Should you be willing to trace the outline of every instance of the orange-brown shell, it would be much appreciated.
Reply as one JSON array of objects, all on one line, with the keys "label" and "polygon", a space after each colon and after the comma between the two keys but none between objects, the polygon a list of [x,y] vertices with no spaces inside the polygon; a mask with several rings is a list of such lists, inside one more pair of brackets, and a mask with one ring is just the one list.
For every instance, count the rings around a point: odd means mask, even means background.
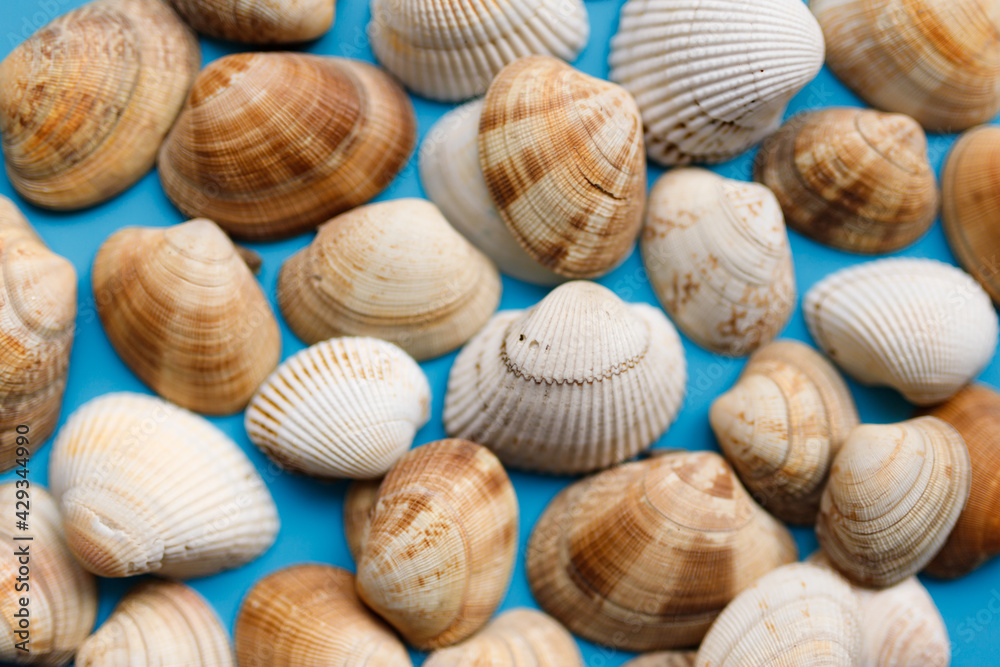
[{"label": "orange-brown shell", "polygon": [[583,667],[582,659],[575,641],[568,631],[552,618],[538,610],[526,608],[515,608],[500,614],[477,633],[462,643],[433,652],[423,664],[427,667]]},{"label": "orange-brown shell", "polygon": [[254,44],[292,43],[311,40],[321,36],[330,29],[334,21],[336,0],[167,0],[185,21],[201,33],[219,38]]},{"label": "orange-brown shell", "polygon": [[693,651],[661,651],[644,654],[624,663],[623,667],[693,667],[695,663],[697,652]]}]

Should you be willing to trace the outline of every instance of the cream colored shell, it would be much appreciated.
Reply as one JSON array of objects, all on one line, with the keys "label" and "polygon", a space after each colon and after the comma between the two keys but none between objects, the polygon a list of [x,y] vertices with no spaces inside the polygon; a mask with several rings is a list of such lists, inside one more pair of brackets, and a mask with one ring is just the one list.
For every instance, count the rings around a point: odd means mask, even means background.
[{"label": "cream colored shell", "polygon": [[502,613],[471,638],[455,646],[437,650],[430,655],[424,663],[425,667],[582,667],[583,662],[575,641],[566,629],[546,614],[530,608],[515,608]]},{"label": "cream colored shell", "polygon": [[202,33],[219,38],[254,44],[295,43],[319,38],[330,29],[334,21],[336,0],[168,0],[173,7],[189,24]]}]

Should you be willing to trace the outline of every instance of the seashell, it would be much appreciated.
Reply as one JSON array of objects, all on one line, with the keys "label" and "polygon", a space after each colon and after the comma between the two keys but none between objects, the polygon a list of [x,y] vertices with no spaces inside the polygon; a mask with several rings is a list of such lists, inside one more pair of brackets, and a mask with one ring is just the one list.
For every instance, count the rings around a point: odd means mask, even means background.
[{"label": "seashell", "polygon": [[356,595],[354,575],[340,568],[317,564],[300,564],[279,570],[258,581],[246,596],[240,608],[235,625],[235,639],[238,662],[243,666],[266,665],[273,667],[346,667],[356,665],[410,666],[411,662],[404,646],[388,627],[365,607]]},{"label": "seashell", "polygon": [[[0,444],[0,473],[17,465],[18,449],[33,454],[51,435],[56,428],[66,383],[76,317],[77,275],[71,263],[48,248],[14,204],[7,197],[0,196]],[[18,426],[26,426],[30,432],[20,433]]]},{"label": "seashell", "polygon": [[721,162],[737,156],[777,129],[790,99],[820,72],[825,49],[821,29],[800,0],[629,0],[622,7],[619,28],[611,42],[610,77],[635,97],[644,122],[646,148],[651,159],[666,166],[694,162]]},{"label": "seashell", "polygon": [[372,513],[377,500],[382,479],[369,479],[367,480],[357,480],[351,483],[345,496],[343,511],[343,520],[345,535],[349,550],[355,562],[359,561],[366,545],[370,529]]},{"label": "seashell", "polygon": [[951,426],[934,417],[923,417],[890,425],[861,425],[853,430],[835,459],[822,498],[816,528],[819,542],[837,569],[855,584],[882,588],[894,585],[922,569],[940,549],[956,522],[969,494],[971,472],[968,453],[960,435]]},{"label": "seashell", "polygon": [[878,260],[843,269],[827,276],[808,291],[803,301],[804,316],[811,335],[819,347],[846,372],[864,384],[885,385],[895,388],[909,401],[918,405],[932,405],[947,400],[979,373],[990,361],[998,344],[998,320],[988,296],[974,280],[957,268],[934,260],[901,258]]},{"label": "seashell", "polygon": [[773,194],[764,186],[727,179],[706,170],[689,168],[673,170],[658,179],[651,192],[641,244],[643,263],[657,297],[676,325],[699,345],[714,352],[741,357],[773,339],[786,324],[795,306],[796,288],[790,247],[780,208]]},{"label": "seashell", "polygon": [[568,486],[552,501],[534,528],[528,546],[526,567],[529,583],[539,605],[575,633],[591,641],[631,652],[696,646],[725,604],[765,573],[798,557],[790,532],[753,502],[723,458],[711,452],[680,452],[618,466]]},{"label": "seashell", "polygon": [[208,414],[223,415],[241,411],[280,360],[281,342],[277,321],[259,285],[227,236],[210,220],[200,219],[165,228],[126,228],[115,233],[100,246],[92,267],[92,284],[97,310],[107,336],[126,365],[155,392],[180,406]]},{"label": "seashell", "polygon": [[254,44],[296,43],[315,39],[329,31],[334,21],[336,0],[286,0],[280,3],[269,0],[168,0],[181,17],[199,32],[213,37]]},{"label": "seashell", "polygon": [[515,239],[533,258],[556,273],[571,278],[589,278],[605,274],[628,256],[641,227],[646,188],[646,167],[640,113],[629,93],[614,84],[588,76],[553,58],[533,55],[506,66],[494,79],[485,98],[478,139],[480,165],[494,204]]},{"label": "seashell", "polygon": [[904,113],[914,118],[929,131],[956,132],[992,119],[1000,109],[1000,9],[994,0],[815,0],[809,4],[827,39],[826,63],[837,77],[870,105],[884,110]]},{"label": "seashell", "polygon": [[209,217],[234,237],[258,240],[282,238],[305,232],[331,217],[368,201],[388,186],[407,161],[416,142],[416,122],[412,106],[404,91],[382,71],[363,62],[295,53],[239,53],[211,62],[198,77],[184,108],[160,151],[158,165],[162,186],[173,203],[189,217]]},{"label": "seashell", "polygon": [[443,647],[464,640],[485,624],[504,598],[513,570],[517,546],[518,507],[514,489],[499,461],[487,449],[466,440],[441,440],[417,448],[406,454],[382,481],[371,516],[368,536],[357,562],[357,590],[361,600],[391,624],[415,647],[425,650]]},{"label": "seashell", "polygon": [[608,289],[594,283],[578,281],[562,284],[529,310],[499,312],[460,352],[450,372],[444,410],[444,423],[447,434],[489,446],[507,466],[552,473],[577,473],[601,469],[625,460],[650,447],[668,428],[683,403],[687,375],[684,354],[678,335],[661,311],[645,304],[626,304]]},{"label": "seashell", "polygon": [[341,338],[321,342],[289,358],[265,381],[247,408],[244,424],[251,441],[273,460],[287,469],[321,477],[382,477],[411,445],[416,431],[428,421],[431,396],[428,380],[417,363],[392,343],[370,338]]},{"label": "seashell", "polygon": [[658,652],[647,653],[624,663],[623,667],[694,667],[697,651],[662,651]]},{"label": "seashell", "polygon": [[279,527],[276,507],[262,479],[237,445],[207,420],[155,397],[123,392],[108,394],[89,401],[73,413],[58,434],[51,453],[48,472],[53,494],[60,502],[69,548],[86,568],[103,577],[122,577],[154,572],[163,576],[185,578],[204,576],[240,566],[260,556],[274,541]]},{"label": "seashell", "polygon": [[765,141],[757,155],[754,165],[754,178],[771,189],[780,203],[787,225],[822,244],[853,252],[877,254],[890,253],[912,244],[928,230],[936,217],[938,202],[937,182],[928,158],[926,137],[918,123],[908,116],[854,108],[828,108],[798,115]]},{"label": "seashell", "polygon": [[433,359],[460,346],[485,324],[499,303],[501,288],[500,277],[492,263],[450,227],[435,206],[425,200],[403,199],[364,206],[333,219],[323,226],[311,245],[290,257],[283,266],[278,281],[278,304],[289,326],[301,340],[311,344],[339,335],[374,336],[394,343],[418,360]]},{"label": "seashell", "polygon": [[[0,554],[0,579],[5,594],[0,597],[0,617],[3,621],[0,631],[0,661],[58,666],[68,664],[94,624],[98,606],[96,581],[81,567],[67,548],[58,506],[46,490],[33,481],[30,485],[19,479],[0,486],[0,508],[6,520],[0,523],[0,537],[5,547]],[[27,627],[22,627],[21,620],[14,615],[21,612],[20,598],[14,590],[22,566],[15,552],[21,544],[27,545],[29,552],[28,590],[29,596]],[[27,530],[15,530],[15,517],[17,512],[28,512]],[[16,645],[27,641],[28,654],[20,650]],[[18,542],[23,537],[31,541]]]},{"label": "seashell", "polygon": [[369,33],[372,50],[379,62],[418,95],[445,102],[456,102],[485,93],[492,80],[503,67],[516,59],[532,55],[549,55],[572,62],[586,45],[589,35],[589,21],[586,8],[582,0],[500,0],[486,3],[473,0],[403,0],[372,0]]},{"label": "seashell", "polygon": [[96,0],[56,18],[14,49],[0,64],[0,133],[7,174],[15,190],[35,205],[55,209],[80,209],[110,199],[135,183],[153,166],[157,149],[180,110],[200,66],[200,51],[194,35],[165,3],[153,0]]},{"label": "seashell", "polygon": [[213,609],[197,591],[183,583],[175,581],[149,580],[138,585],[127,593],[104,624],[82,644],[76,658],[76,667],[183,667],[189,665],[224,667],[235,665],[227,633]]}]

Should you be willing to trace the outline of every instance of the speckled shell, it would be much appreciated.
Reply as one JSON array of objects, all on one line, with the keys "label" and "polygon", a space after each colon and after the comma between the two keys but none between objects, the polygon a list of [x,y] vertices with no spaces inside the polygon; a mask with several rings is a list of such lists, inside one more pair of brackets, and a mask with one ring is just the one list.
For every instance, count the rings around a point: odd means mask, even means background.
[{"label": "speckled shell", "polygon": [[610,78],[634,95],[642,114],[647,150],[651,159],[665,165],[722,161],[735,157],[778,128],[789,100],[818,73],[823,63],[824,44],[821,30],[801,0],[630,0],[623,5],[617,34],[611,39]]},{"label": "speckled shell", "polygon": [[843,269],[829,275],[810,289],[803,300],[804,316],[813,340],[840,368],[864,384],[892,386],[914,405],[932,405],[947,400],[984,369],[993,356],[998,344],[998,319],[988,296],[974,280],[961,270],[936,260],[899,258],[873,261]]},{"label": "speckled shell", "polygon": [[196,38],[168,6],[157,0],[97,0],[75,9],[47,24],[16,48],[0,64],[0,128],[5,166],[12,185],[24,198],[39,206],[57,209],[79,209],[110,199],[140,179],[154,164],[157,149],[177,115],[200,66],[200,54]]},{"label": "speckled shell", "polygon": [[185,21],[200,32],[214,37],[255,44],[293,43],[310,40],[320,37],[330,29],[334,21],[336,0],[168,0]]},{"label": "speckled shell", "polygon": [[693,651],[663,651],[644,654],[629,661],[624,663],[623,667],[692,667],[694,666],[697,653]]},{"label": "speckled shell", "polygon": [[235,237],[261,240],[281,238],[302,233],[338,214],[368,201],[385,188],[405,165],[416,143],[416,124],[413,109],[404,91],[385,73],[371,65],[352,60],[293,53],[239,53],[215,60],[199,74],[184,109],[160,150],[158,165],[162,185],[170,200],[189,217],[209,217]]},{"label": "speckled shell", "polygon": [[723,607],[737,594],[771,569],[798,559],[790,532],[753,502],[725,461],[719,455],[708,452],[683,452],[625,464],[570,485],[555,497],[535,526],[528,545],[527,576],[533,593],[540,606],[578,635],[595,642],[630,651],[644,651],[696,646]]},{"label": "speckled shell", "polygon": [[54,441],[49,464],[49,478],[54,496],[60,501],[68,545],[83,565],[96,574],[108,577],[122,577],[154,572],[164,576],[184,578],[204,576],[240,566],[260,556],[274,542],[279,526],[276,507],[262,479],[237,445],[207,420],[155,397],[126,393],[111,393],[89,401],[72,414]]},{"label": "speckled shell", "polygon": [[593,283],[577,281],[559,286],[534,307],[524,311],[499,312],[460,352],[450,372],[444,408],[445,432],[489,446],[508,466],[551,473],[578,473],[604,468],[629,458],[648,448],[665,432],[682,406],[687,375],[683,349],[675,329],[659,310],[645,304],[626,304],[608,289]]}]

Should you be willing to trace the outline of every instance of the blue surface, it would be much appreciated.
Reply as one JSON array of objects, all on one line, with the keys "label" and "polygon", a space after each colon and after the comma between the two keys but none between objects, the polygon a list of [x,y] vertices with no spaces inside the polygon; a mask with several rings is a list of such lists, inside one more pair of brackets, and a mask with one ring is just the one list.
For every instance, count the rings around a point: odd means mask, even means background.
[{"label": "blue surface", "polygon": [[[90,264],[101,242],[118,228],[134,225],[162,226],[183,222],[183,216],[167,201],[154,171],[117,199],[85,211],[61,215],[34,208],[16,196],[5,176],[0,176],[0,193],[13,198],[54,251],[72,260],[79,274],[79,317],[62,420],[85,401],[111,391],[149,392],[116,356],[97,319],[90,287]],[[280,510],[282,528],[275,546],[261,558],[241,569],[190,582],[211,602],[231,630],[240,601],[252,583],[278,568],[303,561],[325,562],[354,570],[341,527],[345,483],[325,483],[279,471],[246,439],[241,415],[211,420],[239,443],[266,479]],[[995,560],[955,583],[923,579],[943,615],[953,642],[954,665],[997,664],[996,651],[1000,642],[1000,560]],[[745,362],[712,355],[685,339],[689,373],[688,394],[680,417],[655,446],[692,449],[718,449],[706,420],[711,400],[732,385]],[[306,48],[308,52],[373,60],[364,31],[370,17],[366,0],[340,0],[334,30]],[[0,56],[5,56],[23,39],[57,15],[83,3],[79,0],[4,1],[0,28]],[[791,231],[791,241],[800,296],[827,273],[866,259],[823,247]],[[609,39],[616,28],[621,0],[588,0],[593,34],[576,66],[586,72],[606,78]],[[570,479],[516,473],[511,473],[521,506],[521,555],[532,527],[548,502]],[[863,422],[886,423],[908,418],[913,409],[894,392],[851,384]],[[864,106],[825,69],[790,105],[787,116],[804,109],[836,105]],[[656,303],[636,251],[623,265],[599,281],[627,300]],[[432,417],[415,439],[418,445],[444,436],[441,413],[448,371],[455,354],[423,364],[433,391]],[[251,246],[265,258],[260,281],[273,303],[280,263],[311,240],[310,234],[286,241]],[[922,240],[899,255],[954,261],[938,222]],[[536,303],[547,291],[505,277],[501,308],[522,308]],[[422,195],[414,155],[403,172],[378,200]],[[520,554],[513,582],[502,608],[533,605]],[[588,667],[620,665],[631,655],[580,642]],[[100,624],[124,592],[136,582],[129,580],[101,580]],[[449,107],[414,98],[421,138]],[[750,180],[752,151],[714,169],[727,177]],[[929,141],[931,163],[939,170],[954,135],[931,135]],[[202,38],[203,62],[247,48]],[[42,485],[47,481],[48,444],[32,460],[29,479]],[[792,529],[803,557],[815,549],[816,540],[810,529]],[[782,336],[809,341],[801,313],[797,311]],[[283,359],[304,347],[282,322]],[[979,379],[995,387],[1000,386],[1000,362],[996,358]],[[650,183],[663,171],[651,168]],[[423,654],[413,653],[418,664]]]}]

